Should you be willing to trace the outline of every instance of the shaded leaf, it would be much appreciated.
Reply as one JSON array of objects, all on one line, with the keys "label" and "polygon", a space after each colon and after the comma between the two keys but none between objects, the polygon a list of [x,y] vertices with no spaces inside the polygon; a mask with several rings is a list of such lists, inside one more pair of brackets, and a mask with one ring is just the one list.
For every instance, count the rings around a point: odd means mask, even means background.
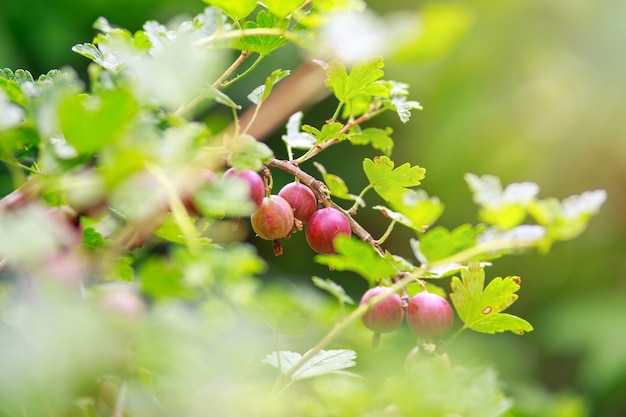
[{"label": "shaded leaf", "polygon": [[370,286],[374,286],[379,280],[392,277],[396,275],[398,271],[395,267],[396,263],[393,258],[381,257],[371,245],[360,240],[343,235],[339,235],[335,239],[334,243],[337,250],[337,254],[329,255],[318,255],[314,258],[317,262],[341,271],[347,270],[355,272],[364,278],[369,281]]},{"label": "shaded leaf", "polygon": [[[288,39],[281,36],[257,35],[255,36],[247,36],[241,39],[241,49],[256,52],[264,56],[268,55],[277,49],[288,43]],[[277,28],[286,30],[289,22],[285,19],[261,9],[256,16],[256,22],[249,21],[244,24],[245,29],[263,28]]]},{"label": "shaded leaf", "polygon": [[276,69],[267,78],[265,84],[261,85],[256,88],[246,97],[256,105],[260,104],[268,98],[273,88],[273,86],[285,77],[291,73],[287,70]]},{"label": "shaded leaf", "polygon": [[[294,380],[298,380],[336,372],[356,365],[355,364],[356,352],[345,349],[340,349],[336,350],[321,350],[314,355],[290,377]],[[280,351],[278,352],[273,352],[265,357],[264,362],[279,369],[282,374],[286,374],[303,358],[299,353],[288,351]]]},{"label": "shaded leaf", "polygon": [[319,288],[324,290],[328,292],[338,299],[340,303],[345,304],[354,304],[353,299],[345,292],[344,288],[335,282],[329,279],[324,279],[314,276],[312,279],[315,285]]}]

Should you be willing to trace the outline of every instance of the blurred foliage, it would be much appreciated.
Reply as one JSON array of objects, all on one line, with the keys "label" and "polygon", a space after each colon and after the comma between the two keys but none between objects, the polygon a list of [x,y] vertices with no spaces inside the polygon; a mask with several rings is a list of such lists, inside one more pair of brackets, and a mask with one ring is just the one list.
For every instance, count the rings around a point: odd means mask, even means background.
[{"label": "blurred foliage", "polygon": [[[480,335],[462,335],[462,348],[449,354],[458,362],[495,363],[506,392],[516,400],[510,416],[615,417],[626,415],[626,341],[623,320],[626,315],[626,163],[626,124],[622,113],[626,103],[626,51],[623,47],[625,0],[586,1],[576,0],[498,2],[479,0],[459,2],[447,32],[434,35],[437,39],[464,36],[459,45],[419,56],[399,55],[386,62],[386,76],[411,84],[413,97],[425,108],[407,126],[390,120],[395,142],[394,159],[398,165],[410,161],[428,169],[422,186],[447,206],[439,224],[451,226],[474,220],[478,214],[462,176],[468,172],[499,175],[504,183],[533,180],[547,194],[561,198],[584,189],[606,188],[609,198],[602,212],[582,238],[554,248],[547,258],[530,255],[502,259],[489,271],[493,275],[521,274],[524,283],[513,311],[533,323],[536,331],[521,338],[505,334],[487,338]],[[5,0],[0,3],[0,67],[27,68],[35,75],[69,64],[86,80],[87,60],[71,52],[71,45],[93,38],[92,24],[98,16],[106,16],[113,23],[135,31],[148,19],[164,21],[179,13],[197,14],[204,6],[195,0],[94,1],[58,0],[53,7],[41,0]],[[67,363],[89,375],[98,374],[99,367],[123,366],[123,352],[107,349],[111,343],[123,343],[92,331],[95,326],[109,328],[97,318],[63,310],[63,302],[55,302],[53,310],[64,324],[61,336],[77,340],[74,351],[61,351],[51,344],[44,362],[57,365],[45,372],[62,382]],[[202,339],[200,326],[213,327],[213,321],[189,319],[187,311],[160,309],[136,338],[140,350],[158,332],[166,357],[143,356],[152,368],[184,356],[189,368],[177,369],[179,380],[196,381],[207,353],[180,351],[179,338]],[[329,275],[327,269],[313,263],[309,254],[276,259],[270,269],[275,277],[304,278]],[[372,155],[371,150],[352,148],[350,153],[322,155],[320,161],[333,173],[339,165],[354,164],[354,175],[341,174],[353,190],[364,184],[359,161]],[[336,392],[322,392],[330,385],[312,385],[319,395],[311,400],[312,409],[317,398],[363,398],[369,395],[356,381],[338,382]],[[382,14],[414,9],[417,3],[404,0],[371,0],[367,3]],[[1,377],[11,372],[0,372],[0,399],[16,410],[24,399],[10,395],[19,388]],[[3,321],[19,320],[23,328],[46,339],[51,331],[42,323],[32,323],[26,311],[23,317],[2,317]],[[311,307],[310,318],[335,314],[311,294],[298,294]],[[245,334],[241,346],[257,345],[259,352],[272,345],[271,335]],[[211,398],[233,400],[232,385],[213,383]],[[395,231],[387,242],[390,250],[410,257],[406,247],[396,246],[408,232]],[[36,354],[10,350],[8,363],[17,369]],[[287,311],[274,319],[295,333],[303,325]],[[376,215],[362,213],[358,220],[373,233],[382,234]],[[289,243],[292,254],[306,253],[302,236],[294,236]],[[366,283],[350,283],[354,276],[347,274],[342,277],[357,299]],[[322,117],[323,102],[308,113],[306,123]],[[288,51],[274,54],[289,67],[293,65],[294,56]],[[80,387],[59,383],[57,388],[104,390],[106,385]],[[185,399],[184,387],[167,387],[182,403]],[[250,385],[248,394],[251,399],[265,389]],[[36,384],[36,375],[25,375],[21,383]],[[396,382],[384,389],[411,389]],[[476,376],[492,385],[492,374]],[[242,320],[235,312],[224,320]],[[421,1],[417,7],[443,3]],[[288,179],[276,176],[277,187]],[[4,195],[11,184],[0,184]],[[280,131],[268,143],[280,141]],[[269,255],[268,248],[259,248],[262,254]],[[355,399],[345,407],[359,405]],[[188,402],[200,408],[203,402]],[[162,268],[148,263],[145,268]],[[239,347],[227,345],[223,351]]]}]

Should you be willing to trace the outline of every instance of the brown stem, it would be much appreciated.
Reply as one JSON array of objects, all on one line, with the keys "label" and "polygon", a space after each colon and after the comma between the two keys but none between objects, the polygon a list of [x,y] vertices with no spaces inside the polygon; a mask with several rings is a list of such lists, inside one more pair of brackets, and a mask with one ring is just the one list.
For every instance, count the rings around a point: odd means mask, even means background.
[{"label": "brown stem", "polygon": [[223,82],[252,54],[252,51],[242,51],[237,59],[232,63],[230,67],[225,70],[224,73],[211,85],[215,88],[220,88]]},{"label": "brown stem", "polygon": [[[338,138],[334,138],[316,146],[308,152],[301,157],[296,160],[299,164],[315,156],[323,151],[328,148],[342,141]],[[342,134],[347,132],[353,127],[361,124],[368,120],[373,116],[379,112],[375,109],[370,109],[370,111],[353,120],[346,123],[340,131]]]},{"label": "brown stem", "polygon": [[[318,180],[298,167],[296,163],[277,159],[273,159],[266,166],[279,169],[292,175],[300,179],[301,182],[309,187],[316,194],[318,201],[328,204],[328,199],[327,195],[329,191],[324,182]],[[330,205],[339,210],[345,215],[349,223],[354,234],[367,243],[374,247],[381,256],[384,256],[385,252],[371,235],[345,210],[330,200]]]}]

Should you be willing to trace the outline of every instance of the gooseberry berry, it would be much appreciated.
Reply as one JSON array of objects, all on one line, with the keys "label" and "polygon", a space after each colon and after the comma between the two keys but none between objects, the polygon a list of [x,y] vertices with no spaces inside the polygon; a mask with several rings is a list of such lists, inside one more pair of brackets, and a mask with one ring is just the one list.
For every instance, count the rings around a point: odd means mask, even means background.
[{"label": "gooseberry berry", "polygon": [[236,171],[234,168],[230,168],[224,172],[223,177],[236,177],[240,178],[244,180],[248,183],[249,187],[249,196],[251,201],[258,207],[262,204],[263,199],[265,195],[265,185],[263,179],[257,172],[250,170]]},{"label": "gooseberry berry", "polygon": [[294,217],[304,223],[308,221],[310,217],[317,209],[317,200],[312,190],[305,185],[299,182],[293,182],[284,186],[278,193],[278,195],[286,200],[290,204],[294,211]]},{"label": "gooseberry berry", "polygon": [[342,234],[349,236],[351,235],[351,227],[345,215],[340,211],[332,207],[327,207],[315,211],[310,217],[305,230],[306,241],[313,250],[319,253],[326,254],[337,253],[333,242],[337,235]]},{"label": "gooseberry berry", "polygon": [[271,195],[262,199],[262,202],[257,210],[251,214],[251,220],[252,228],[259,237],[266,240],[273,240],[280,239],[287,236],[292,230],[294,222],[293,210],[287,201],[276,195]]},{"label": "gooseberry berry", "polygon": [[406,319],[410,330],[419,337],[426,339],[432,339],[443,335],[449,331],[453,322],[453,312],[451,306],[445,298],[439,295],[426,291],[422,291],[411,298],[408,305]]},{"label": "gooseberry berry", "polygon": [[[388,333],[393,331],[400,326],[404,317],[404,311],[402,305],[402,301],[400,297],[397,293],[393,293],[387,298],[376,304],[361,317],[363,324],[369,329],[377,333]],[[378,286],[372,288],[365,292],[360,301],[360,306],[366,303],[372,298],[384,292],[388,291],[386,287]]]}]

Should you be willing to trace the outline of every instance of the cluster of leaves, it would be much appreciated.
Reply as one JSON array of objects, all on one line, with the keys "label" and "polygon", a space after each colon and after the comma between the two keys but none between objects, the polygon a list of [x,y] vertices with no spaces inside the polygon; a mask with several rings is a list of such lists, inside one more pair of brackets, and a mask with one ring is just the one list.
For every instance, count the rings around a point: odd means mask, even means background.
[{"label": "cluster of leaves", "polygon": [[[316,61],[326,73],[326,86],[338,103],[322,126],[302,125],[302,111],[289,116],[283,138],[290,158],[278,161],[272,149],[248,132],[261,107],[272,98],[273,87],[290,73],[277,68],[248,97],[252,104],[247,124],[240,123],[242,106],[223,91],[251,72],[275,50],[291,42],[309,48],[322,25],[335,13],[364,6],[355,0],[281,1],[207,1],[211,6],[192,19],[172,27],[151,21],[134,33],[99,19],[94,26],[100,31],[92,42],[74,46],[74,51],[90,59],[88,90],[72,69],[54,70],[36,79],[26,71],[0,71],[0,157],[14,185],[0,203],[0,258],[0,410],[6,415],[203,415],[209,403],[215,414],[240,415],[285,415],[361,415],[377,411],[401,415],[501,415],[511,404],[501,396],[493,372],[458,366],[448,369],[426,359],[399,380],[386,375],[382,387],[358,376],[375,375],[376,363],[358,360],[356,346],[365,346],[348,329],[379,299],[345,313],[351,298],[333,280],[314,278],[315,285],[337,297],[339,309],[318,294],[285,285],[263,285],[258,278],[268,265],[245,240],[246,229],[239,219],[253,212],[246,185],[237,179],[214,181],[228,167],[260,171],[283,170],[313,189],[321,204],[338,207],[349,219],[355,237],[337,237],[337,253],[315,256],[316,261],[338,271],[353,271],[373,285],[383,284],[408,295],[426,288],[445,294],[441,279],[452,276],[450,297],[464,329],[487,333],[531,331],[528,321],[502,312],[516,300],[521,280],[514,276],[485,281],[484,267],[499,256],[533,248],[547,251],[554,242],[578,237],[606,198],[603,190],[592,191],[562,200],[537,198],[538,186],[526,182],[503,187],[496,177],[467,174],[466,180],[479,207],[479,224],[448,229],[434,225],[444,210],[443,202],[418,188],[427,170],[408,163],[397,166],[392,159],[393,143],[391,127],[363,127],[364,123],[389,110],[405,124],[420,103],[410,100],[407,84],[384,79],[384,60],[379,57],[364,59],[349,67],[337,59]],[[344,180],[316,162],[321,181],[299,167],[340,142],[370,146],[382,154],[362,161],[366,188],[353,194]],[[372,207],[390,225],[382,238],[375,240],[357,221],[359,211],[368,207],[365,197],[372,189],[386,203]],[[415,234],[408,244],[416,258],[411,260],[386,251],[383,244],[397,223]],[[225,109],[233,114],[231,126],[217,129],[203,115]],[[306,327],[319,341],[283,338]],[[313,345],[305,354],[296,353],[306,341]],[[343,343],[352,349],[329,349],[333,343]],[[353,206],[343,209],[336,200],[348,201]],[[425,377],[433,388],[423,390]],[[344,371],[356,365],[358,373]]]}]

